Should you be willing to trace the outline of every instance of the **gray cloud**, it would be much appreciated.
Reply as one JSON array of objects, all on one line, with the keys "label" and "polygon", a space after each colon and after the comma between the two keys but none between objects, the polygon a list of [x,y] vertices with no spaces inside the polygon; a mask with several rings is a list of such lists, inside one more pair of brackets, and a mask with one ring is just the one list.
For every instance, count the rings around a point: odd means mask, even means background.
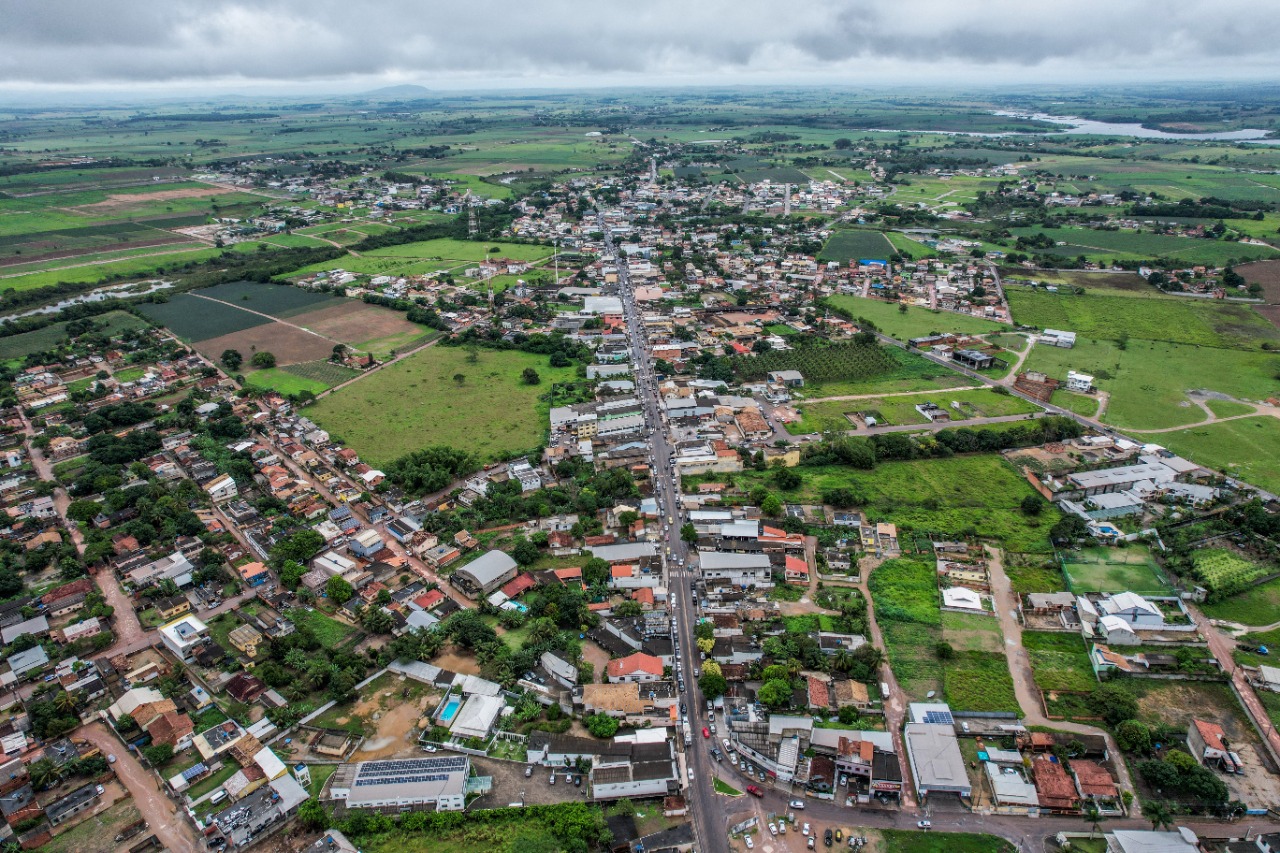
[{"label": "gray cloud", "polygon": [[793,0],[655,0],[625,4],[600,0],[472,0],[448,5],[434,0],[161,0],[0,0],[0,87],[162,86],[411,82],[446,87],[501,81],[540,85],[551,83],[647,83],[669,81],[862,80],[1095,79],[1111,77],[1270,77],[1280,70],[1280,17],[1267,12],[1257,0],[1073,0]]}]

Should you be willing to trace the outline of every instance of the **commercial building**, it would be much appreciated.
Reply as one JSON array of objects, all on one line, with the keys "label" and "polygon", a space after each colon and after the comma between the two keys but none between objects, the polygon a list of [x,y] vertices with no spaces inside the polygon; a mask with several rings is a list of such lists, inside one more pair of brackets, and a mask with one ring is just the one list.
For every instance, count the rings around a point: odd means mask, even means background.
[{"label": "commercial building", "polygon": [[518,568],[516,562],[504,552],[492,550],[470,563],[455,571],[450,578],[450,582],[467,596],[474,599],[486,595],[514,578]]},{"label": "commercial building", "polygon": [[368,809],[393,813],[420,810],[430,805],[437,811],[458,811],[465,808],[465,794],[470,765],[468,756],[449,755],[397,760],[382,760],[340,765],[329,785],[329,799],[343,802],[350,809]]},{"label": "commercial building", "polygon": [[965,798],[971,797],[971,787],[953,725],[937,723],[913,723],[906,724],[904,731],[904,742],[910,761],[918,797],[923,799],[931,794],[944,793],[953,793]]}]

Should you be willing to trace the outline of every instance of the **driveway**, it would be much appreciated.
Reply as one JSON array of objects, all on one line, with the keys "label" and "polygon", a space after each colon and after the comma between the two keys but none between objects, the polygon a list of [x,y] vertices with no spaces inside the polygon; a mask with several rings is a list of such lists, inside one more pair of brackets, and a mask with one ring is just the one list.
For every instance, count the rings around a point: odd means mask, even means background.
[{"label": "driveway", "polygon": [[103,723],[93,723],[82,727],[76,732],[100,749],[104,755],[115,755],[117,759],[113,766],[118,778],[130,792],[141,815],[166,847],[173,851],[193,851],[199,849],[200,840],[194,828],[183,815],[179,813],[174,803],[160,791],[154,774],[142,766],[106,728]]},{"label": "driveway", "polygon": [[1042,710],[1039,688],[1035,685],[1030,658],[1022,643],[1022,627],[1016,616],[1017,600],[1002,564],[1002,551],[987,545],[986,550],[995,606],[1003,635],[1006,655],[1024,724],[1050,727],[1062,731],[1101,736],[1105,738],[1110,752],[1116,757],[1112,764],[1118,776],[1121,789],[1135,793],[1134,806],[1139,805],[1128,768],[1114,739],[1109,732],[1101,728],[1063,720],[1050,720]]}]

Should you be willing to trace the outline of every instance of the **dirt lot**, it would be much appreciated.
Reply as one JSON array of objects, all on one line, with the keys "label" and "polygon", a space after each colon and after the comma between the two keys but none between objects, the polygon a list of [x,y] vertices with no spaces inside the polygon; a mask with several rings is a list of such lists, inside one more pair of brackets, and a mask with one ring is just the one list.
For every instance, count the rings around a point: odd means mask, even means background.
[{"label": "dirt lot", "polygon": [[594,665],[594,674],[593,683],[600,683],[608,663],[611,658],[608,652],[590,639],[582,641],[582,652],[583,658]]},{"label": "dirt lot", "polygon": [[479,675],[479,668],[474,656],[467,654],[459,654],[452,650],[437,656],[432,660],[433,664],[451,672],[475,675]]},{"label": "dirt lot", "polygon": [[363,721],[367,737],[354,754],[351,760],[370,760],[395,757],[407,757],[418,753],[417,723],[439,703],[441,695],[438,691],[426,689],[423,685],[400,676],[380,678],[376,683],[378,690],[372,693],[363,693],[361,699],[353,708],[350,716],[338,717],[335,722],[345,726],[353,716]]},{"label": "dirt lot", "polygon": [[258,351],[269,351],[275,355],[279,366],[326,359],[332,354],[334,344],[328,340],[278,322],[272,322],[234,333],[204,340],[194,344],[196,349],[211,360],[217,361],[226,349],[236,349],[244,355],[246,372],[252,369],[249,364],[252,354]]},{"label": "dirt lot", "polygon": [[105,200],[95,203],[68,208],[74,212],[108,213],[123,211],[142,206],[151,202],[166,201],[176,199],[211,196],[233,192],[230,188],[206,187],[156,191],[151,193],[125,194],[112,194]]},{"label": "dirt lot", "polygon": [[587,782],[584,774],[582,788],[577,788],[570,782],[566,784],[563,770],[558,771],[555,785],[549,785],[550,768],[536,766],[532,776],[527,779],[524,775],[526,764],[472,756],[471,760],[477,775],[487,775],[493,777],[493,788],[491,793],[477,802],[471,809],[502,807],[521,800],[522,793],[526,804],[552,804],[580,799],[585,800]]},{"label": "dirt lot", "polygon": [[354,345],[390,337],[411,337],[426,335],[430,330],[405,319],[403,314],[375,305],[358,304],[354,305],[338,305],[309,312],[290,318],[292,322],[330,338]]},{"label": "dirt lot", "polygon": [[1262,286],[1265,302],[1272,304],[1280,304],[1280,261],[1272,260],[1251,263],[1237,266],[1236,271],[1250,283],[1256,282]]}]

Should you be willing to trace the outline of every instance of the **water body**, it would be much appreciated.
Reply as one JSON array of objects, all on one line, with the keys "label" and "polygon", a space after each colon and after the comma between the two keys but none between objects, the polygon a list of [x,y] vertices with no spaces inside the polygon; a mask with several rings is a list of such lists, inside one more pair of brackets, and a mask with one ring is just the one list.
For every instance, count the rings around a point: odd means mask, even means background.
[{"label": "water body", "polygon": [[95,290],[88,293],[62,300],[56,303],[19,313],[5,315],[0,321],[45,314],[53,314],[73,305],[85,303],[98,302],[113,298],[127,298],[143,296],[173,287],[175,282],[169,281],[152,280],[111,286]]},{"label": "water body", "polygon": [[1268,130],[1248,129],[1208,133],[1174,133],[1145,127],[1137,123],[1121,123],[1096,121],[1073,117],[1009,111],[993,111],[994,115],[1029,121],[1034,120],[1064,126],[1063,134],[1071,135],[1123,136],[1142,139],[1239,141],[1260,142],[1266,144],[1280,144],[1280,139],[1267,139]]}]

